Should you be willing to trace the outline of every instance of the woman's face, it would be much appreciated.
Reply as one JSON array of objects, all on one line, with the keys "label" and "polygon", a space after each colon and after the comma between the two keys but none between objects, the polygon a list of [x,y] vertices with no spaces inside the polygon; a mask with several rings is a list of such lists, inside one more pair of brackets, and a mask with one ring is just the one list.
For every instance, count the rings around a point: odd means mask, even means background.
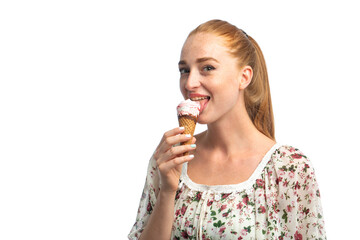
[{"label": "woman's face", "polygon": [[196,98],[204,96],[205,99],[198,99],[201,105],[200,114],[198,118],[198,123],[206,124],[214,122],[235,110],[240,98],[240,88],[239,90],[241,72],[238,66],[237,60],[229,53],[229,49],[225,47],[222,39],[212,34],[204,33],[198,33],[189,37],[184,44],[181,54],[179,65],[180,75],[180,89],[185,99],[197,100]]}]

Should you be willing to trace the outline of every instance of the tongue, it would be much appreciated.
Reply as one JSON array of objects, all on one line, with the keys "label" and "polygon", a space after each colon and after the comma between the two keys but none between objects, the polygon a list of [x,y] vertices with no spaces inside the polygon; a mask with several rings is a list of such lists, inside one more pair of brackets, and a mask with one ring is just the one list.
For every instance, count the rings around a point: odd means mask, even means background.
[{"label": "tongue", "polygon": [[200,105],[200,114],[204,109],[205,104],[209,101],[208,99],[204,99],[199,101]]}]

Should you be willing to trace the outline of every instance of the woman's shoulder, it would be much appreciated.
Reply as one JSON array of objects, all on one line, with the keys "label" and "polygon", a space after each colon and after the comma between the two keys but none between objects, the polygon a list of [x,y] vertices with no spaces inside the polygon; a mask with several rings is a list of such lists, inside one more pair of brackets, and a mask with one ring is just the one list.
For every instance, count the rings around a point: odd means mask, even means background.
[{"label": "woman's shoulder", "polygon": [[280,201],[297,201],[306,200],[305,204],[315,203],[320,196],[320,192],[318,186],[314,168],[308,157],[299,149],[290,145],[283,145],[277,149],[275,155],[269,163],[270,164],[268,171],[275,179],[276,184],[278,187]]},{"label": "woman's shoulder", "polygon": [[305,154],[298,148],[288,144],[282,144],[284,145],[279,145],[279,147],[275,150],[274,155],[272,159],[272,163],[274,164],[275,168],[284,171],[291,171],[293,172],[300,169],[307,171],[307,169],[311,168],[312,169],[313,168],[310,160],[306,154]]}]

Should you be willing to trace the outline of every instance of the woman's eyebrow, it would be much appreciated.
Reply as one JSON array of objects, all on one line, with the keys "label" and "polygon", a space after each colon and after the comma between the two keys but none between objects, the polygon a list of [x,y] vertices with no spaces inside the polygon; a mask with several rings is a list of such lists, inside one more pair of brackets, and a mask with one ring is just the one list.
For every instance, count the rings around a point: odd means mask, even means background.
[{"label": "woman's eyebrow", "polygon": [[[210,57],[204,57],[202,58],[198,58],[196,61],[196,63],[199,63],[204,62],[210,60],[214,61],[218,63],[220,62],[214,58]],[[184,60],[180,60],[178,64],[179,65],[186,65],[186,61]]]},{"label": "woman's eyebrow", "polygon": [[186,65],[186,61],[184,60],[180,60],[178,64],[179,65]]},{"label": "woman's eyebrow", "polygon": [[218,60],[214,59],[216,58],[208,57],[205,57],[197,59],[197,61],[195,62],[199,63],[204,62],[210,60],[214,61],[218,63],[219,63]]}]

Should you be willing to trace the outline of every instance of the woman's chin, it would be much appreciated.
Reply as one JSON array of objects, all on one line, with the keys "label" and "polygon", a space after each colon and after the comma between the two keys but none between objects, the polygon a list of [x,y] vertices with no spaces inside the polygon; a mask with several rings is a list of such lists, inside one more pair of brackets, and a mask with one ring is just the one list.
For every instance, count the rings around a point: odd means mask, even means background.
[{"label": "woman's chin", "polygon": [[208,120],[202,115],[200,115],[197,120],[197,123],[202,124],[208,124]]}]

